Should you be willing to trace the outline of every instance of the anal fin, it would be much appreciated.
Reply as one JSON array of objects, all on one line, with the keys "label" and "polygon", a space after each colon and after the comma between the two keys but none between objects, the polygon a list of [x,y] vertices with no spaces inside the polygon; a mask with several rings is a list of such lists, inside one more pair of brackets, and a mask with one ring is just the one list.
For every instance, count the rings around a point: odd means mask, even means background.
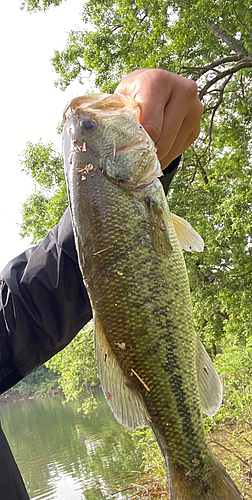
[{"label": "anal fin", "polygon": [[104,333],[97,315],[94,315],[94,324],[95,346],[98,371],[103,391],[106,399],[113,412],[114,415],[118,422],[131,430],[135,430],[137,426],[149,425],[147,413],[141,395],[132,389],[127,382],[127,378],[120,367]]}]

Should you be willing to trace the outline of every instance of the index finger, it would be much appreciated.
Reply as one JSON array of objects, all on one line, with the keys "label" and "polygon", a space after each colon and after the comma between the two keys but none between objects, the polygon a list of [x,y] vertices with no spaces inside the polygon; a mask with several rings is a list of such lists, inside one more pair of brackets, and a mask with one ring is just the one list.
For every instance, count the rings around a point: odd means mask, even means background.
[{"label": "index finger", "polygon": [[165,107],[170,97],[170,91],[167,78],[167,72],[159,69],[144,69],[142,70],[137,70],[126,76],[118,86],[115,92],[119,92],[123,94],[128,94],[134,97],[140,108],[140,123],[147,131],[155,143],[157,142],[160,136],[162,131]]}]

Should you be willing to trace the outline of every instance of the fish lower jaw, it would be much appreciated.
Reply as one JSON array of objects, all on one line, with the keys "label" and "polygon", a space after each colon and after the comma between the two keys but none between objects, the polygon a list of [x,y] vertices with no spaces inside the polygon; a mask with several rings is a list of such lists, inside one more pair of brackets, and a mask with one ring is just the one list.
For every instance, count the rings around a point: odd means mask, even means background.
[{"label": "fish lower jaw", "polygon": [[143,175],[137,182],[138,183],[134,186],[133,186],[132,190],[141,190],[152,185],[157,179],[163,175],[163,174],[160,163],[157,157],[156,156],[156,160],[154,162],[151,166],[148,172]]}]

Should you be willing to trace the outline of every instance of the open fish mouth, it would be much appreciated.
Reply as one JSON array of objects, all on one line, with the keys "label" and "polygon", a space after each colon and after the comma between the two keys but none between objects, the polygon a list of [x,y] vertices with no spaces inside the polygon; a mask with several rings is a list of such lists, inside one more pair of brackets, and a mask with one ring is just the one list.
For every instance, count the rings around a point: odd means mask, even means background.
[{"label": "open fish mouth", "polygon": [[132,190],[140,190],[144,189],[149,186],[156,180],[163,175],[163,174],[160,163],[158,159],[156,159],[156,160],[148,172],[140,179],[138,181],[136,185],[132,187]]},{"label": "open fish mouth", "polygon": [[[151,163],[149,170],[139,179],[134,183],[132,178],[127,186],[132,190],[140,190],[145,188],[152,184],[156,180],[163,175],[160,163],[157,157],[156,157],[155,161]],[[125,152],[136,149],[142,147],[143,150],[149,150],[149,142],[145,140],[140,140],[132,144],[121,147],[116,149],[116,153],[121,152]]]}]

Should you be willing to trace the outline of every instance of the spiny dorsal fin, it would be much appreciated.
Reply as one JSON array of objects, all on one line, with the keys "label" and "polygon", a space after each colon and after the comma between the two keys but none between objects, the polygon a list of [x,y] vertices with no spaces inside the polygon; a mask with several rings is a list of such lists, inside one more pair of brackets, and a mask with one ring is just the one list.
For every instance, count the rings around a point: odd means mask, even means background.
[{"label": "spiny dorsal fin", "polygon": [[149,425],[147,414],[141,395],[132,390],[127,382],[127,379],[119,365],[113,352],[106,338],[96,313],[94,320],[95,349],[99,375],[103,391],[107,401],[113,412],[118,422],[131,430],[135,430],[137,426]]},{"label": "spiny dorsal fin", "polygon": [[177,235],[180,244],[183,250],[189,251],[193,251],[202,252],[204,248],[204,241],[202,238],[192,227],[186,220],[172,213],[171,215],[175,231]]},{"label": "spiny dorsal fin", "polygon": [[213,416],[217,411],[221,405],[222,401],[222,387],[221,382],[213,363],[202,343],[198,336],[195,333],[196,368],[197,372],[198,384],[199,391],[202,411],[209,416]]}]

